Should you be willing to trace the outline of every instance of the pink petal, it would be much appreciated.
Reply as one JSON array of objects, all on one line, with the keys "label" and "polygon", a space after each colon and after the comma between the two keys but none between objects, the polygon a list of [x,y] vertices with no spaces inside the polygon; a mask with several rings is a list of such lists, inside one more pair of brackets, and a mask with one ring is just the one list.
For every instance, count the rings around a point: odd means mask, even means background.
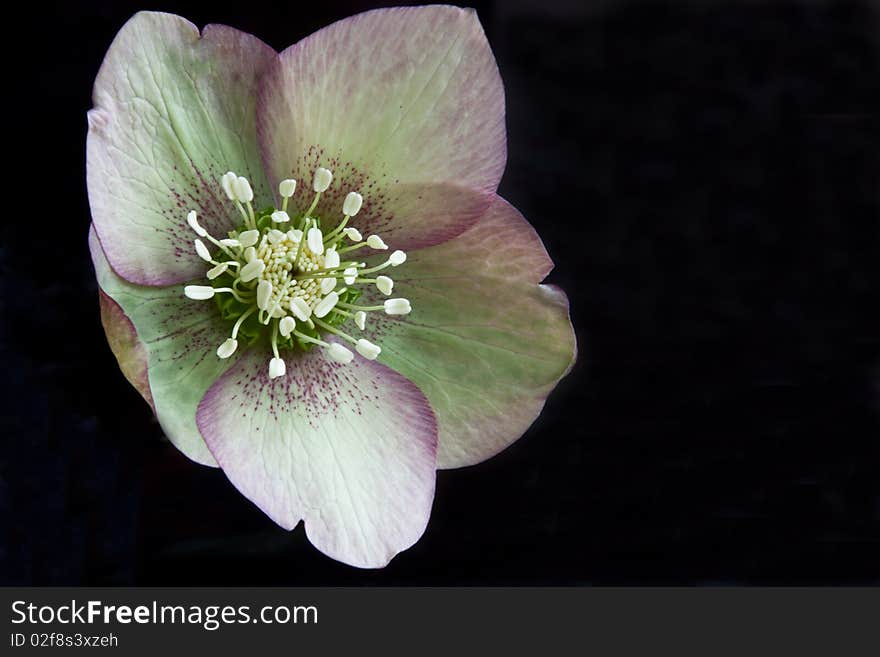
[{"label": "pink petal", "polygon": [[341,196],[354,189],[369,197],[394,199],[397,186],[412,184],[451,184],[491,193],[497,188],[506,160],[503,88],[493,55],[474,11],[447,6],[380,9],[360,14],[323,29],[284,51],[269,67],[262,82],[257,113],[259,139],[266,169],[271,179],[293,178],[301,181],[302,198],[309,203],[312,174],[319,165],[332,170]]},{"label": "pink petal", "polygon": [[381,364],[356,357],[349,365],[331,363],[317,349],[287,358],[287,377],[268,379],[268,356],[263,350],[253,349],[210,388],[198,408],[197,424],[215,458],[235,486],[281,526],[291,530],[302,518],[308,538],[318,549],[337,560],[360,567],[381,567],[421,537],[427,523],[434,494],[436,442],[436,421],[427,400],[411,382]]},{"label": "pink petal", "polygon": [[116,358],[122,373],[132,386],[136,389],[155,412],[155,406],[149,385],[146,349],[138,336],[136,329],[123,310],[112,298],[99,288],[99,302],[101,321],[111,350]]},{"label": "pink petal", "polygon": [[223,25],[208,25],[202,34],[187,20],[170,14],[140,12],[127,22],[113,40],[96,79],[87,142],[87,177],[93,222],[115,272],[131,282],[144,285],[168,285],[193,278],[203,273],[203,264],[191,249],[194,235],[185,222],[187,211],[195,209],[204,228],[220,236],[240,222],[237,211],[221,190],[218,178],[229,169],[249,178],[259,202],[266,203],[273,197],[262,172],[256,141],[254,116],[257,78],[276,53],[256,38]]}]

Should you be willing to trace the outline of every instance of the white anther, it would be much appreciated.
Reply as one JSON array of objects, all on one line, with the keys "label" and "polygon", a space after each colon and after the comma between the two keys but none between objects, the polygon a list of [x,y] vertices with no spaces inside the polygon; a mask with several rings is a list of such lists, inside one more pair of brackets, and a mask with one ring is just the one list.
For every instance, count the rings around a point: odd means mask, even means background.
[{"label": "white anther", "polygon": [[236,351],[238,344],[237,340],[231,338],[227,338],[217,349],[217,356],[222,359],[228,358]]},{"label": "white anther", "polygon": [[339,254],[335,249],[331,247],[326,250],[324,264],[324,268],[331,269],[338,267],[340,263],[340,258]]},{"label": "white anther", "polygon": [[290,307],[291,311],[297,319],[304,322],[308,321],[311,314],[311,309],[302,297],[294,297],[290,303]]},{"label": "white anther", "polygon": [[215,292],[213,287],[196,285],[189,285],[184,287],[185,296],[194,300],[205,300],[213,298]]},{"label": "white anther", "polygon": [[396,250],[390,255],[388,260],[393,267],[398,266],[406,261],[406,253],[400,250]]},{"label": "white anther", "polygon": [[354,315],[354,320],[356,324],[360,330],[365,330],[366,314],[364,311],[357,311]]},{"label": "white anther", "polygon": [[234,172],[230,171],[221,177],[220,181],[222,189],[226,194],[229,200],[237,201],[237,197],[235,193],[235,183],[239,177]]},{"label": "white anther", "polygon": [[370,235],[367,239],[368,246],[374,249],[379,250],[387,250],[388,246],[384,242],[380,236],[376,235]]},{"label": "white anther", "polygon": [[299,243],[302,238],[303,231],[299,229],[292,229],[287,232],[288,238],[295,243]]},{"label": "white anther", "polygon": [[319,303],[315,306],[314,311],[315,317],[322,318],[328,314],[335,306],[339,300],[339,295],[335,292],[330,292],[328,295],[321,299]]},{"label": "white anther", "polygon": [[360,232],[356,228],[352,227],[349,227],[343,230],[344,234],[353,242],[358,242],[362,241],[362,236]]},{"label": "white anther", "polygon": [[279,319],[284,317],[286,313],[282,307],[278,306],[274,306],[270,314],[271,317]]},{"label": "white anther", "polygon": [[384,309],[387,315],[405,315],[411,313],[411,306],[409,301],[404,298],[396,298],[392,299],[384,300]]},{"label": "white anther", "polygon": [[353,216],[357,214],[362,206],[363,198],[358,192],[349,192],[344,201],[343,206],[343,213],[347,216]]},{"label": "white anther", "polygon": [[271,216],[272,221],[276,223],[280,223],[289,222],[290,218],[287,212],[282,210],[279,210],[272,213]]},{"label": "white anther", "polygon": [[337,343],[330,343],[326,350],[327,355],[334,361],[345,364],[349,363],[352,361],[354,354],[347,348]]},{"label": "white anther", "polygon": [[225,238],[218,241],[223,246],[237,248],[241,246],[241,245],[238,239],[229,238]]},{"label": "white anther", "polygon": [[254,229],[245,231],[239,234],[238,240],[241,247],[251,247],[255,245],[259,239],[260,235],[259,231]]},{"label": "white anther", "polygon": [[349,267],[344,270],[344,281],[346,285],[351,285],[355,283],[357,276],[358,271],[356,267]]},{"label": "white anther", "polygon": [[197,233],[200,237],[207,237],[207,231],[198,223],[196,211],[192,210],[187,213],[187,221],[192,230]]},{"label": "white anther", "polygon": [[387,296],[392,293],[394,283],[392,279],[386,276],[378,276],[376,280],[376,286],[379,290],[381,292]]},{"label": "white anther", "polygon": [[289,198],[293,196],[295,192],[297,182],[293,179],[284,179],[279,184],[279,194],[284,198]]},{"label": "white anther", "polygon": [[294,318],[290,316],[285,316],[280,320],[279,325],[279,331],[282,336],[286,339],[292,333],[295,328],[296,324]]},{"label": "white anther", "polygon": [[271,358],[269,366],[269,378],[272,379],[285,376],[286,372],[286,365],[284,360],[280,358]]},{"label": "white anther", "polygon": [[356,349],[361,355],[369,360],[375,360],[381,352],[381,348],[365,339],[359,339],[356,345]]},{"label": "white anther", "polygon": [[257,254],[256,250],[254,246],[250,246],[245,249],[243,255],[245,262],[250,263],[257,259]]},{"label": "white anther", "polygon": [[262,310],[268,310],[271,302],[271,297],[273,290],[273,284],[266,280],[261,280],[258,285],[257,289],[256,298],[258,307]]},{"label": "white anther", "polygon": [[213,280],[215,279],[227,271],[229,264],[227,263],[221,263],[209,270],[206,275],[209,280]]},{"label": "white anther", "polygon": [[313,188],[315,192],[322,192],[329,188],[332,179],[332,175],[331,171],[320,166],[315,172],[313,180]]},{"label": "white anther", "polygon": [[260,276],[265,269],[265,264],[261,259],[256,259],[249,262],[240,270],[240,279],[244,282],[248,282]]},{"label": "white anther", "polygon": [[321,230],[317,227],[313,227],[308,230],[307,237],[307,243],[310,250],[316,255],[320,255],[324,252],[323,237]]},{"label": "white anther", "polygon": [[275,229],[271,229],[267,234],[268,241],[272,244],[277,244],[284,240],[285,236],[285,233],[279,230]]},{"label": "white anther", "polygon": [[254,195],[249,181],[244,176],[238,176],[232,187],[238,200],[244,203],[247,203],[253,200]]},{"label": "white anther", "polygon": [[196,251],[200,258],[207,262],[211,262],[211,255],[208,249],[204,243],[200,239],[196,239],[194,243]]},{"label": "white anther", "polygon": [[336,288],[337,282],[336,278],[325,278],[321,280],[320,287],[321,293],[325,295],[332,291]]}]

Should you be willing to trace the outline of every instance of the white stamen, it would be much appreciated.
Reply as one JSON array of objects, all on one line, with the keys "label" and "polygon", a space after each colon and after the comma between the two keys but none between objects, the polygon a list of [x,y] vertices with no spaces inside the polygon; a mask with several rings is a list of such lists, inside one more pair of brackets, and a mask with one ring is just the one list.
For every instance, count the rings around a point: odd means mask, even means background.
[{"label": "white stamen", "polygon": [[252,246],[245,248],[243,256],[247,263],[253,262],[257,258],[257,254],[256,249]]},{"label": "white stamen", "polygon": [[360,330],[365,330],[366,314],[364,311],[357,311],[354,315],[354,320],[356,324]]},{"label": "white stamen", "polygon": [[235,193],[235,183],[239,177],[233,172],[229,171],[222,176],[220,180],[222,189],[226,194],[229,200],[233,201],[238,200]]},{"label": "white stamen", "polygon": [[265,263],[259,259],[254,259],[241,268],[239,275],[242,282],[248,282],[255,279],[262,274],[265,269]]},{"label": "white stamen", "polygon": [[356,349],[361,355],[369,360],[375,360],[381,352],[381,348],[365,339],[359,339],[356,345]]},{"label": "white stamen", "polygon": [[275,306],[270,314],[271,317],[279,319],[285,316],[285,310],[279,306]]},{"label": "white stamen", "polygon": [[200,237],[207,237],[207,232],[204,228],[200,226],[197,219],[197,215],[195,211],[191,210],[187,215],[187,221],[192,230],[197,233]]},{"label": "white stamen", "polygon": [[237,248],[241,246],[239,241],[237,239],[229,238],[225,238],[218,241],[220,244],[227,247]]},{"label": "white stamen", "polygon": [[328,314],[338,302],[339,298],[337,292],[330,292],[328,295],[321,299],[321,301],[315,306],[314,311],[315,317],[322,318]]},{"label": "white stamen", "polygon": [[302,238],[303,231],[299,229],[292,229],[287,232],[288,238],[295,243],[299,243]]},{"label": "white stamen", "polygon": [[279,210],[272,213],[271,216],[272,221],[276,223],[284,223],[290,221],[290,217],[286,211]]},{"label": "white stamen", "polygon": [[284,179],[279,184],[279,194],[284,198],[288,198],[292,197],[295,192],[297,181],[293,179]]},{"label": "white stamen", "polygon": [[389,260],[390,264],[394,267],[398,266],[406,261],[406,253],[400,250],[396,250],[389,256]]},{"label": "white stamen", "polygon": [[351,285],[355,283],[357,276],[358,271],[356,267],[349,267],[343,271],[344,277],[344,281],[346,285]]},{"label": "white stamen", "polygon": [[206,275],[209,280],[213,280],[227,271],[229,264],[224,262],[219,264],[208,271]]},{"label": "white stamen", "polygon": [[356,228],[352,227],[347,227],[343,232],[350,240],[354,242],[358,242],[362,241],[362,236],[360,232]]},{"label": "white stamen", "polygon": [[286,338],[292,333],[295,328],[296,324],[294,318],[289,316],[285,316],[280,320],[279,325],[279,331],[282,336]]},{"label": "white stamen", "polygon": [[269,370],[269,378],[272,379],[285,376],[286,372],[286,365],[283,359],[277,357],[270,359]]},{"label": "white stamen", "polygon": [[313,227],[308,230],[307,237],[307,244],[312,252],[317,255],[321,255],[324,252],[323,237],[321,230],[317,227]]},{"label": "white stamen", "polygon": [[258,307],[262,310],[268,310],[271,302],[271,297],[273,289],[273,284],[266,280],[262,280],[258,283],[256,298]]},{"label": "white stamen", "polygon": [[315,192],[324,192],[329,187],[332,180],[332,173],[327,168],[319,167],[315,172],[313,182],[313,188]]},{"label": "white stamen", "polygon": [[237,340],[230,338],[222,343],[217,349],[217,356],[222,359],[228,358],[236,351],[238,344]]},{"label": "white stamen", "polygon": [[257,229],[245,231],[239,234],[238,240],[241,247],[252,247],[259,241],[260,233]]},{"label": "white stamen", "polygon": [[297,319],[304,322],[308,321],[311,314],[311,309],[307,303],[300,297],[294,297],[290,303],[290,307],[291,311]]},{"label": "white stamen", "polygon": [[354,354],[347,348],[337,343],[330,343],[326,350],[327,355],[334,361],[345,364],[352,361]]},{"label": "white stamen", "polygon": [[189,285],[184,287],[185,296],[194,300],[205,300],[213,298],[215,291],[213,287],[207,286]]},{"label": "white stamen", "polygon": [[386,276],[378,276],[376,280],[376,286],[379,290],[381,292],[387,296],[391,294],[393,289],[393,280]]},{"label": "white stamen", "polygon": [[271,229],[267,234],[268,241],[272,244],[277,244],[284,240],[286,234],[279,230],[275,229]]},{"label": "white stamen", "polygon": [[211,262],[211,255],[208,249],[204,243],[200,239],[196,239],[194,243],[196,251],[200,258],[207,262]]},{"label": "white stamen", "polygon": [[329,269],[333,269],[339,266],[340,262],[340,257],[338,252],[333,248],[328,248],[325,255],[324,268]]},{"label": "white stamen", "polygon": [[244,176],[238,176],[232,187],[236,197],[240,202],[247,203],[253,200],[253,191],[249,182]]},{"label": "white stamen", "polygon": [[358,213],[362,206],[363,198],[358,192],[349,192],[344,201],[343,206],[343,213],[347,216],[354,216]]},{"label": "white stamen", "polygon": [[405,315],[411,313],[411,306],[409,301],[404,298],[396,298],[385,300],[383,306],[387,315]]},{"label": "white stamen", "polygon": [[321,293],[325,295],[334,290],[337,284],[337,279],[333,278],[325,278],[321,280],[320,287]]},{"label": "white stamen", "polygon": [[376,235],[370,235],[367,239],[368,246],[374,249],[379,250],[387,250],[388,246],[384,242],[380,236]]}]

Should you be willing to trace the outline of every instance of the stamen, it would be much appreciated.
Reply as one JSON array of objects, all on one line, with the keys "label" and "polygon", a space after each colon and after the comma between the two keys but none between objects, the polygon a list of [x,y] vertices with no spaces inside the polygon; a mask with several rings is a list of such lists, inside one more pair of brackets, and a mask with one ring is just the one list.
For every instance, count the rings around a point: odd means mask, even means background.
[{"label": "stamen", "polygon": [[254,259],[249,262],[242,268],[239,274],[240,279],[244,282],[248,282],[255,279],[262,274],[265,269],[265,263],[259,259]]},{"label": "stamen", "polygon": [[313,312],[316,317],[321,318],[327,315],[330,311],[339,301],[339,295],[335,292],[331,292],[322,299],[315,307]]},{"label": "stamen", "polygon": [[325,278],[321,280],[320,287],[321,293],[325,295],[332,291],[336,288],[337,282],[337,278]]},{"label": "stamen", "polygon": [[290,308],[295,317],[301,321],[305,322],[309,320],[312,311],[308,304],[300,297],[294,297],[290,303]]},{"label": "stamen", "polygon": [[344,281],[347,285],[351,285],[355,283],[357,276],[359,270],[355,267],[349,267],[344,270]]},{"label": "stamen", "polygon": [[200,258],[207,262],[211,262],[212,260],[210,252],[201,239],[196,239],[194,243],[196,251]]},{"label": "stamen", "polygon": [[234,185],[238,178],[238,177],[233,171],[229,171],[222,176],[220,180],[222,189],[226,194],[229,200],[236,201],[240,200],[236,197]]},{"label": "stamen", "polygon": [[360,232],[356,228],[352,227],[347,227],[343,232],[351,241],[356,242],[362,242],[362,236]]},{"label": "stamen", "polygon": [[391,315],[405,315],[411,313],[411,306],[409,301],[403,298],[387,299],[383,305],[386,314]]},{"label": "stamen", "polygon": [[297,183],[296,179],[284,179],[279,184],[279,192],[280,196],[286,199],[291,197],[294,195]]},{"label": "stamen", "polygon": [[279,210],[281,211],[276,211],[271,214],[271,218],[274,223],[285,223],[290,221],[290,218],[287,212],[283,210]]},{"label": "stamen", "polygon": [[407,257],[405,252],[399,250],[395,250],[389,257],[388,262],[392,265],[390,266],[396,267],[405,262]]},{"label": "stamen", "polygon": [[272,379],[278,378],[286,375],[286,365],[284,360],[279,357],[275,357],[270,360],[269,369],[269,378]]},{"label": "stamen", "polygon": [[184,289],[185,296],[194,300],[207,300],[213,298],[216,290],[210,286],[188,285]]},{"label": "stamen", "polygon": [[229,267],[229,263],[224,262],[219,264],[208,271],[206,275],[209,280],[213,280],[215,279],[227,271]]},{"label": "stamen", "polygon": [[356,324],[360,330],[365,330],[366,313],[363,311],[357,311],[354,315],[354,320]]},{"label": "stamen", "polygon": [[313,227],[308,230],[307,237],[307,242],[310,249],[314,254],[319,255],[323,254],[324,250],[322,231],[317,227]]},{"label": "stamen", "polygon": [[337,362],[345,364],[349,363],[353,360],[354,354],[349,349],[338,343],[334,342],[329,344],[325,351],[331,359]]},{"label": "stamen", "polygon": [[296,325],[295,320],[289,316],[284,316],[279,322],[279,330],[281,335],[285,338],[289,337],[294,330]]},{"label": "stamen", "polygon": [[362,206],[363,198],[358,192],[349,192],[344,201],[343,206],[343,214],[348,217],[354,216],[358,213]]},{"label": "stamen", "polygon": [[387,250],[388,246],[384,242],[378,235],[370,235],[367,240],[367,245],[374,249],[379,250]]},{"label": "stamen", "polygon": [[196,211],[192,210],[187,213],[187,222],[194,232],[196,232],[199,237],[207,237],[207,231],[198,223]]},{"label": "stamen", "polygon": [[376,279],[376,286],[379,290],[381,292],[387,296],[391,294],[393,289],[393,280],[386,276],[378,276]]},{"label": "stamen", "polygon": [[249,182],[244,176],[238,176],[232,186],[232,188],[238,201],[245,203],[250,203],[253,199],[254,196],[253,191]]},{"label": "stamen", "polygon": [[356,349],[361,355],[369,360],[375,360],[381,352],[381,348],[365,339],[359,339],[356,345]]},{"label": "stamen", "polygon": [[238,346],[238,341],[232,338],[229,338],[221,344],[217,349],[217,353],[218,357],[222,359],[226,359],[230,357],[236,350]]},{"label": "stamen", "polygon": [[316,193],[320,193],[326,191],[329,187],[332,180],[332,172],[324,167],[319,167],[315,172],[313,180],[313,188]]},{"label": "stamen", "polygon": [[254,229],[245,231],[239,234],[238,239],[240,246],[245,248],[254,246],[259,241],[260,235],[259,230]]}]

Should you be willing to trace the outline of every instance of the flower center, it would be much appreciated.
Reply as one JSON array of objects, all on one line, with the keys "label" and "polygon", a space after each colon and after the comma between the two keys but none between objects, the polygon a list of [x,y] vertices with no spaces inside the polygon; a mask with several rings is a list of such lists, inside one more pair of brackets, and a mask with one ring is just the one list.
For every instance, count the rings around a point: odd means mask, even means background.
[{"label": "flower center", "polygon": [[[367,313],[380,310],[390,315],[406,315],[411,309],[409,301],[401,298],[389,299],[377,306],[361,306],[354,303],[361,295],[360,285],[373,285],[387,297],[392,292],[394,280],[377,272],[402,264],[407,258],[403,251],[394,251],[384,263],[369,268],[351,256],[363,247],[382,251],[389,248],[378,235],[371,235],[365,240],[357,229],[346,225],[360,210],[364,199],[358,192],[351,192],[346,196],[342,210],[343,217],[333,229],[325,233],[318,217],[313,214],[323,193],[332,183],[332,172],[319,167],[313,178],[314,199],[306,211],[292,218],[287,211],[288,201],[295,193],[296,181],[289,179],[278,184],[283,207],[255,211],[252,205],[253,193],[248,181],[232,172],[226,173],[219,181],[227,197],[235,204],[244,222],[225,238],[215,239],[199,224],[195,210],[188,213],[187,222],[198,237],[194,242],[196,252],[206,262],[208,285],[187,285],[183,291],[188,298],[196,300],[215,299],[222,317],[233,322],[230,336],[216,350],[221,360],[233,356],[242,338],[249,344],[267,337],[273,353],[268,366],[270,379],[286,375],[286,366],[279,350],[307,350],[319,344],[333,361],[347,363],[353,359],[353,352],[337,342],[328,343],[323,337],[332,334],[351,344],[364,358],[375,359],[382,352],[380,347],[363,338],[354,337],[339,327],[350,320],[363,332]],[[214,245],[213,253],[203,239]]]}]

